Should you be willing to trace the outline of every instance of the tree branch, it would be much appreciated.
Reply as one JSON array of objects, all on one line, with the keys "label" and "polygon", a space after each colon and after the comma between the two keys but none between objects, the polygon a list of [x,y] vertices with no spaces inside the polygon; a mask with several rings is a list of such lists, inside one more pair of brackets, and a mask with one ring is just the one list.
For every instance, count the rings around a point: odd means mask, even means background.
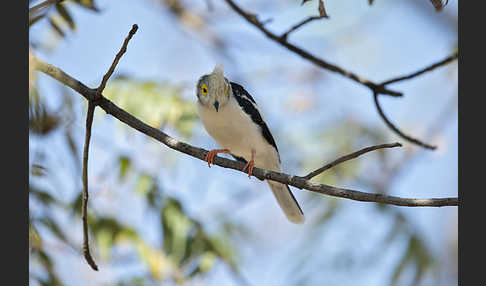
[{"label": "tree branch", "polygon": [[376,93],[374,93],[374,102],[378,112],[380,116],[384,121],[389,128],[391,129],[398,135],[404,139],[410,142],[423,147],[429,149],[433,150],[437,148],[437,146],[431,145],[423,142],[417,139],[405,134],[401,131],[393,124],[391,122],[386,116],[383,111],[379,103],[378,98],[379,95]]},{"label": "tree branch", "polygon": [[309,180],[314,177],[324,172],[329,169],[334,167],[339,164],[344,162],[355,158],[365,153],[373,151],[378,149],[387,148],[401,147],[402,145],[399,143],[394,143],[392,144],[384,144],[367,147],[360,150],[347,155],[341,157],[328,164],[327,164],[303,177],[305,179]]},{"label": "tree branch", "polygon": [[264,33],[267,37],[315,64],[321,67],[338,73],[367,87],[373,92],[375,104],[380,115],[388,127],[392,129],[396,134],[410,142],[428,149],[436,149],[436,147],[422,142],[419,140],[407,135],[402,132],[390,122],[384,114],[378,102],[377,95],[384,94],[394,96],[402,96],[402,93],[387,89],[386,85],[413,78],[441,66],[449,63],[459,57],[457,52],[450,56],[438,62],[411,74],[395,78],[385,81],[381,84],[377,84],[369,80],[362,78],[355,74],[345,70],[339,67],[314,56],[298,47],[287,42],[287,35],[307,23],[320,17],[310,17],[303,21],[295,25],[279,37],[264,27],[256,15],[246,12],[237,5],[231,0],[225,0],[232,9],[257,28]]},{"label": "tree branch", "polygon": [[101,94],[105,87],[108,80],[114,71],[116,66],[118,63],[122,55],[126,52],[128,43],[131,39],[138,29],[138,25],[134,24],[129,32],[129,33],[125,39],[121,49],[120,50],[115,57],[115,58],[106,74],[104,75],[101,83],[99,87],[98,88],[98,92]]},{"label": "tree branch", "polygon": [[386,85],[413,78],[422,74],[426,72],[431,71],[439,67],[447,64],[457,59],[458,57],[458,52],[455,52],[455,53],[447,57],[442,60],[424,68],[416,72],[412,73],[408,75],[402,76],[388,80],[382,83],[382,85]]},{"label": "tree branch", "polygon": [[293,26],[279,37],[285,41],[287,40],[288,35],[301,27],[306,24],[312,21],[324,18],[329,18],[326,16],[327,17],[317,16],[311,16],[307,18],[298,23]]},{"label": "tree branch", "polygon": [[[275,181],[302,189],[327,195],[365,202],[375,202],[400,206],[419,207],[425,207],[458,206],[458,198],[428,198],[424,199],[404,198],[379,194],[368,193],[321,184],[315,183],[302,177],[263,169],[254,167],[253,174],[256,178]],[[160,142],[172,149],[186,154],[203,161],[208,151],[201,148],[195,147],[171,137],[165,133],[144,123],[117,106],[111,101],[100,95],[100,97],[96,104],[106,112],[127,125]],[[58,68],[54,66],[37,59],[34,64],[36,68],[73,89],[89,100],[99,94],[96,89],[90,89]],[[214,164],[225,168],[232,169],[247,174],[242,171],[244,163],[220,157],[215,157]]]},{"label": "tree branch", "polygon": [[83,154],[83,186],[82,209],[83,235],[83,254],[88,264],[96,271],[98,271],[98,268],[90,253],[89,247],[88,222],[87,214],[88,192],[88,157],[91,132],[94,110],[96,106],[93,101],[89,101],[86,122],[86,127],[85,142]]},{"label": "tree branch", "polygon": [[89,148],[94,111],[100,100],[103,98],[102,93],[108,80],[113,73],[121,57],[126,51],[128,43],[138,29],[138,25],[134,24],[106,74],[105,74],[99,87],[93,90],[82,83],[68,75],[58,68],[46,63],[31,55],[30,62],[35,68],[47,74],[73,89],[84,96],[88,101],[88,108],[86,122],[86,127],[85,142],[83,156],[83,190],[82,211],[83,233],[83,254],[88,264],[97,272],[98,268],[94,260],[91,255],[89,247],[89,241],[88,220],[87,207],[89,195],[88,188],[88,160]]},{"label": "tree branch", "polygon": [[254,14],[246,12],[238,6],[231,0],[225,0],[232,9],[239,14],[251,24],[253,25],[266,35],[267,37],[283,46],[293,52],[310,61],[316,65],[323,68],[340,74],[358,83],[367,87],[376,93],[394,96],[402,96],[403,93],[387,89],[384,85],[377,84],[367,79],[361,77],[340,67],[325,61],[294,45],[293,45],[286,41],[285,37],[279,36],[266,29],[262,23],[258,21],[258,17]]}]

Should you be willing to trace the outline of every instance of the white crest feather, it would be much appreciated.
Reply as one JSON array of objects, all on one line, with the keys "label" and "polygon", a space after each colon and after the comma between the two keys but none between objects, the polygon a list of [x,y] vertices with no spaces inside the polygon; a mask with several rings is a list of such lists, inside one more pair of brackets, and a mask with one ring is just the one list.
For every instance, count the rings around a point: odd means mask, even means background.
[{"label": "white crest feather", "polygon": [[219,63],[215,66],[215,67],[212,72],[213,75],[221,76],[223,77],[224,75],[223,69],[224,70],[223,64]]}]

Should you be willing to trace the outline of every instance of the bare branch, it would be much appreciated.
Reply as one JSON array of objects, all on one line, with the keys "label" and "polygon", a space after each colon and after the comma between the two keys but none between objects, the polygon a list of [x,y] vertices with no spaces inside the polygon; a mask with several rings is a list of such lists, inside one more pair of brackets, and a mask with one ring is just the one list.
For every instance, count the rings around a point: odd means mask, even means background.
[{"label": "bare branch", "polygon": [[287,31],[280,36],[283,40],[286,40],[289,34],[298,29],[304,25],[312,21],[324,18],[329,18],[326,16],[327,17],[316,16],[312,16],[307,18],[293,26]]},{"label": "bare branch", "polygon": [[138,29],[138,25],[136,24],[135,23],[129,33],[125,39],[123,44],[120,50],[117,54],[110,68],[107,73],[103,76],[103,80],[98,88],[98,92],[101,94],[105,87],[108,80],[114,71],[122,55],[126,52],[128,43],[131,39]]},{"label": "bare branch", "polygon": [[83,156],[83,188],[82,211],[83,233],[83,254],[88,264],[96,271],[98,271],[98,268],[92,257],[90,253],[89,246],[89,241],[87,215],[88,191],[88,157],[90,140],[91,134],[91,130],[95,105],[93,101],[89,101],[86,122],[86,127],[85,142]]},{"label": "bare branch", "polygon": [[374,99],[375,105],[380,116],[384,121],[389,128],[391,129],[398,135],[404,139],[410,142],[428,149],[432,149],[433,150],[437,148],[437,146],[431,145],[423,142],[417,139],[405,134],[401,131],[393,124],[391,122],[386,116],[383,111],[379,103],[378,98],[379,95],[376,93],[374,93]]},{"label": "bare branch", "polygon": [[126,51],[128,43],[138,29],[138,25],[134,24],[112,64],[106,74],[105,74],[99,87],[95,89],[92,89],[70,76],[58,68],[42,61],[32,55],[31,54],[30,62],[35,68],[58,80],[84,96],[89,101],[86,123],[86,131],[83,158],[83,193],[82,210],[83,232],[83,255],[90,266],[97,272],[98,268],[90,253],[89,246],[89,239],[87,217],[88,189],[88,156],[94,110],[102,98],[102,92],[104,89],[108,80],[113,73],[121,57]]},{"label": "bare branch", "polygon": [[327,164],[303,177],[304,178],[308,180],[324,172],[329,169],[334,167],[339,164],[344,162],[355,158],[365,153],[373,151],[378,149],[387,148],[401,147],[402,145],[401,144],[397,142],[398,143],[388,144],[384,144],[367,147],[360,150],[347,155],[341,157],[328,164]]},{"label": "bare branch", "polygon": [[[458,206],[458,198],[429,198],[425,199],[403,198],[378,194],[368,193],[321,184],[315,183],[302,177],[263,169],[254,167],[253,174],[256,178],[275,181],[302,189],[327,195],[365,202],[375,202],[399,206],[420,207],[425,207]],[[101,96],[98,102],[98,106],[106,112],[129,126],[162,143],[172,149],[181,152],[205,162],[204,159],[208,152],[207,150],[189,145],[174,138],[161,131],[146,124],[141,121],[117,106],[105,97]],[[58,68],[37,60],[36,68],[72,88],[88,99],[97,95],[97,90],[88,88],[83,84],[69,76]],[[244,163],[216,156],[213,163],[218,166],[235,170],[247,174],[242,171]]]},{"label": "bare branch", "polygon": [[[304,58],[321,67],[338,73],[367,87],[373,92],[375,101],[379,114],[385,122],[387,126],[400,136],[410,142],[429,149],[434,149],[437,147],[422,142],[419,140],[407,135],[402,132],[390,122],[384,114],[377,100],[377,95],[384,94],[394,96],[401,96],[404,94],[388,89],[386,86],[393,83],[413,78],[433,69],[451,62],[458,57],[458,52],[432,65],[411,74],[388,80],[380,84],[375,83],[327,62],[287,42],[287,36],[292,32],[311,21],[316,19],[316,17],[312,17],[308,18],[294,26],[284,33],[279,37],[265,28],[258,20],[257,15],[246,12],[237,5],[235,4],[233,0],[225,0],[232,9],[265,34],[269,38]],[[370,6],[373,1],[369,1]],[[306,0],[301,3],[304,4]]]},{"label": "bare branch", "polygon": [[380,85],[357,75],[340,67],[323,60],[298,47],[287,42],[286,39],[271,32],[262,25],[262,23],[258,21],[258,17],[254,14],[249,13],[244,11],[231,0],[225,0],[232,9],[261,31],[269,38],[274,41],[277,42],[289,50],[310,61],[320,67],[340,74],[356,82],[369,88],[374,92],[392,96],[402,96],[402,93],[387,89],[384,85]]},{"label": "bare branch", "polygon": [[382,85],[386,85],[394,83],[405,80],[411,79],[422,74],[426,72],[431,71],[439,67],[447,64],[457,59],[458,57],[458,52],[455,52],[455,53],[447,57],[442,60],[424,68],[416,72],[412,73],[408,75],[402,76],[388,80],[382,83]]}]

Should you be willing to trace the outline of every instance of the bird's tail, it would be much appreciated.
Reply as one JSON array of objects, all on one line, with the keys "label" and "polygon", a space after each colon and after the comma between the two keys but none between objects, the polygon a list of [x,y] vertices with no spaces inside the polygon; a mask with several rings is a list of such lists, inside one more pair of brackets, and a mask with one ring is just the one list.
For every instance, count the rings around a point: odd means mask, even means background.
[{"label": "bird's tail", "polygon": [[267,181],[279,205],[285,214],[289,221],[298,224],[302,224],[305,219],[304,215],[297,201],[293,195],[291,191],[287,185],[276,182],[271,181]]}]

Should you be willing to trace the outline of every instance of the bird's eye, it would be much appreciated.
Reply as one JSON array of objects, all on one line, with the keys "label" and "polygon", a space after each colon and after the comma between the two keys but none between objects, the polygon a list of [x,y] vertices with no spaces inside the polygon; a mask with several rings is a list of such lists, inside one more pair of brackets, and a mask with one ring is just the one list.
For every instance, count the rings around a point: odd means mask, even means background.
[{"label": "bird's eye", "polygon": [[201,88],[201,92],[204,96],[207,95],[208,91],[207,87],[204,83]]}]

